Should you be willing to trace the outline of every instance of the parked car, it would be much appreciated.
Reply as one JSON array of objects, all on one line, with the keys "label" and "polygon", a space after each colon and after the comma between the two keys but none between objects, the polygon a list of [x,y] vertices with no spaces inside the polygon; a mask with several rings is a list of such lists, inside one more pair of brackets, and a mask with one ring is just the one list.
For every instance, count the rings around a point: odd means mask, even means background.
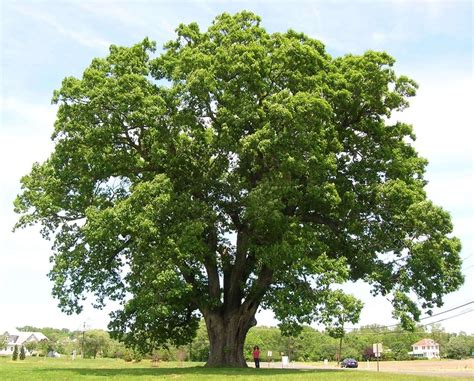
[{"label": "parked car", "polygon": [[358,368],[358,364],[357,360],[350,358],[345,358],[341,363],[341,367],[344,368]]}]

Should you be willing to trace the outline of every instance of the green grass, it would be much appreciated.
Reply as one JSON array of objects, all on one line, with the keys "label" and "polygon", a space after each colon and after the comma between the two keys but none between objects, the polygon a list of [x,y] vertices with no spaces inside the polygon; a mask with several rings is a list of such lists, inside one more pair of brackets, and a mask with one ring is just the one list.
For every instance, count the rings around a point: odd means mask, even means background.
[{"label": "green grass", "polygon": [[150,380],[188,380],[193,381],[232,380],[265,380],[288,381],[292,380],[343,381],[402,381],[453,380],[456,378],[419,376],[385,373],[378,373],[356,370],[343,370],[335,369],[313,370],[279,369],[264,368],[258,369],[251,368],[245,369],[226,368],[218,369],[208,369],[197,363],[168,363],[160,362],[158,367],[153,367],[149,360],[138,363],[126,363],[122,360],[105,359],[87,360],[78,359],[74,361],[68,359],[28,358],[23,361],[13,361],[9,358],[0,358],[0,380],[44,381],[81,380],[137,380],[141,381]]}]

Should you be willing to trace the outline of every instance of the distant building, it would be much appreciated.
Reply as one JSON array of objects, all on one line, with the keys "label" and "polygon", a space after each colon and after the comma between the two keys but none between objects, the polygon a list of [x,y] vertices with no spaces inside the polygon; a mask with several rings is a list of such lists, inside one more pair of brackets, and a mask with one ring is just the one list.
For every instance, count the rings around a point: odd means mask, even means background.
[{"label": "distant building", "polygon": [[[14,350],[15,345],[17,345],[19,351],[22,345],[23,346],[30,342],[39,342],[43,340],[49,340],[45,335],[40,332],[22,332],[15,330],[11,330],[3,333],[3,336],[7,337],[6,344],[3,348],[0,348],[0,356],[12,355]],[[27,351],[25,351],[27,355],[31,354]]]},{"label": "distant building", "polygon": [[436,358],[440,358],[439,345],[438,343],[431,339],[422,339],[412,345],[412,352],[409,352],[410,355],[414,357],[431,359]]}]

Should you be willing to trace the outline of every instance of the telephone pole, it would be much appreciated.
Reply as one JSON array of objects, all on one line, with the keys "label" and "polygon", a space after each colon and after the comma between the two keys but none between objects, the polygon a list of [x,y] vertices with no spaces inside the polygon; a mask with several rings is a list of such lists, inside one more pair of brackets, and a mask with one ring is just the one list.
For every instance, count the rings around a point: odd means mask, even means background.
[{"label": "telephone pole", "polygon": [[82,341],[82,359],[84,359],[84,348],[85,332],[85,328],[86,324],[84,321],[83,326]]}]

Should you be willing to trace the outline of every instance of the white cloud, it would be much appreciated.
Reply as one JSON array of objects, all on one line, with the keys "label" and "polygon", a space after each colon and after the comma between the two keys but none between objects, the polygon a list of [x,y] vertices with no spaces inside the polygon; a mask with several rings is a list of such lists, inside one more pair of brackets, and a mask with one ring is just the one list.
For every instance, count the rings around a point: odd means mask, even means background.
[{"label": "white cloud", "polygon": [[[57,106],[47,105],[41,105],[15,98],[9,98],[1,99],[2,127],[0,131],[0,138],[2,142],[6,142],[0,151],[0,162],[4,163],[0,180],[4,187],[13,181],[18,181],[19,177],[27,173],[31,168],[32,163],[36,161],[44,161],[49,155],[52,150],[53,145],[49,137],[53,131],[53,127],[57,108]],[[2,193],[6,190],[3,187]]]},{"label": "white cloud", "polygon": [[417,138],[415,145],[421,154],[429,159],[433,158],[437,161],[462,161],[472,165],[473,154],[472,143],[474,135],[473,126],[472,102],[473,96],[473,83],[472,76],[462,77],[457,77],[450,73],[437,73],[438,78],[423,78],[419,81],[420,87],[417,95],[411,102],[411,106],[400,115],[400,119],[413,124]]},{"label": "white cloud", "polygon": [[[0,160],[5,163],[2,167],[2,175],[0,178],[0,184],[11,184],[11,181],[19,181],[20,177],[31,171],[31,167],[34,162],[42,162],[47,159],[53,147],[52,143],[46,136],[8,136],[6,137],[2,134],[0,138],[8,143],[1,151],[0,156]],[[12,161],[16,164],[11,165]]]},{"label": "white cloud", "polygon": [[39,228],[35,227],[13,233],[12,229],[18,218],[13,209],[13,202],[20,189],[20,178],[30,171],[32,163],[36,161],[42,162],[49,156],[53,146],[49,136],[52,131],[55,117],[56,106],[44,106],[10,97],[1,99],[2,128],[0,132],[0,139],[3,144],[0,153],[0,163],[2,163],[2,175],[0,179],[0,235],[1,259],[0,278],[5,278],[5,273],[23,270],[35,270],[44,275],[49,268],[50,242],[44,241],[39,234]]},{"label": "white cloud", "polygon": [[387,38],[387,36],[385,33],[377,32],[373,32],[371,38],[372,36],[372,40],[377,44],[379,44],[385,42]]},{"label": "white cloud", "polygon": [[[43,131],[44,127],[48,127],[51,132],[57,110],[57,106],[46,103],[44,104],[29,102],[21,98],[9,97],[2,97],[1,102],[2,123],[3,127],[0,131],[3,133],[15,134],[22,129],[28,128],[28,126],[37,126],[36,129]],[[9,126],[10,120],[12,120],[16,123],[30,123],[27,125],[21,125]]]},{"label": "white cloud", "polygon": [[[473,212],[474,210],[473,190],[474,178],[472,171],[469,173],[462,171],[456,172],[454,169],[452,174],[446,172],[438,174],[434,173],[431,177],[429,172],[427,176],[429,182],[426,188],[428,196],[435,203],[442,206],[449,211],[458,213]],[[474,217],[474,216],[471,216],[471,221]],[[460,215],[459,218],[464,217]]]},{"label": "white cloud", "polygon": [[40,328],[44,327],[67,328],[71,330],[82,330],[84,322],[86,325],[86,329],[106,329],[109,321],[108,313],[114,309],[110,308],[102,310],[96,310],[89,306],[85,307],[84,311],[79,315],[68,315],[62,312],[56,307],[57,301],[50,297],[50,300],[40,303],[36,303],[28,301],[24,302],[20,300],[13,303],[2,303],[2,311],[10,311],[6,314],[2,314],[0,318],[0,331],[3,332],[9,329],[26,325],[35,326]]}]

